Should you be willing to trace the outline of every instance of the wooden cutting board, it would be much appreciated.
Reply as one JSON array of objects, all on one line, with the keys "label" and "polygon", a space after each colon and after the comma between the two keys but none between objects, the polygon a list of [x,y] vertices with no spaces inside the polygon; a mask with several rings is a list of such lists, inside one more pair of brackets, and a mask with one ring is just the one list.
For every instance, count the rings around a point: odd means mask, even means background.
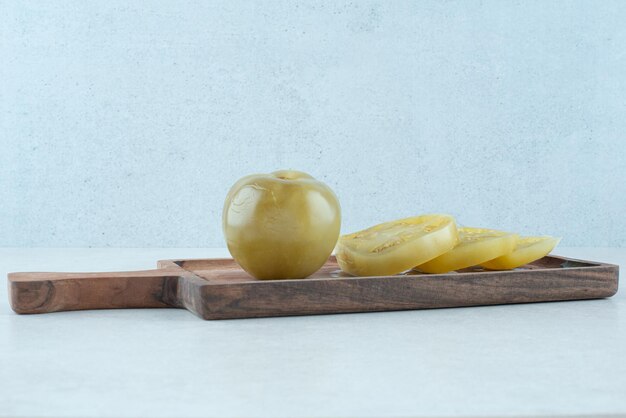
[{"label": "wooden cutting board", "polygon": [[331,257],[322,269],[307,279],[263,281],[257,280],[247,274],[231,259],[162,260],[158,262],[158,269],[130,272],[88,273],[12,273],[8,275],[10,303],[14,311],[21,314],[40,313],[75,310],[133,308],[184,308],[205,319],[219,319],[421,309],[604,298],[614,295],[618,288],[618,266],[555,256],[547,256],[522,268],[511,271],[485,271],[477,267],[444,274],[424,274],[416,273],[379,277],[354,277],[346,275],[340,271],[335,258]]}]

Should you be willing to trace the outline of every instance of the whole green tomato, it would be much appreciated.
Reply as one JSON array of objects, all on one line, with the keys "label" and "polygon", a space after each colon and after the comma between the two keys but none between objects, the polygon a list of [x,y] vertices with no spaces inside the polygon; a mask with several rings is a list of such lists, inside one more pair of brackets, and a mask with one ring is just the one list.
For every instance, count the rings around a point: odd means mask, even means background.
[{"label": "whole green tomato", "polygon": [[227,195],[223,211],[223,230],[230,253],[240,266],[256,279],[298,279],[306,277],[314,273],[327,261],[338,239],[340,231],[340,207],[337,197],[327,185],[302,172],[284,170],[266,174],[257,174],[244,177],[235,183]]}]

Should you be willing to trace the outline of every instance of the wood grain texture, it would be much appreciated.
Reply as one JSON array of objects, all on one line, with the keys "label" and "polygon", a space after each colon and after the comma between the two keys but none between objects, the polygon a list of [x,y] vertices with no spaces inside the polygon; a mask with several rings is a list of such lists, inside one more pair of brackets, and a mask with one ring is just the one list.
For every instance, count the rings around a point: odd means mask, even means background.
[{"label": "wood grain texture", "polygon": [[85,309],[169,307],[185,308],[205,319],[219,319],[418,309],[604,298],[614,295],[618,288],[618,266],[554,256],[548,256],[522,268],[511,271],[484,271],[477,267],[457,272],[431,275],[414,272],[402,275],[379,277],[351,277],[341,272],[335,259],[331,257],[322,269],[307,279],[264,281],[257,280],[248,275],[231,259],[163,260],[158,263],[158,269],[138,272],[100,273],[9,273],[11,307],[18,313],[38,313]]},{"label": "wood grain texture", "polygon": [[168,269],[127,272],[93,273],[14,273],[8,274],[10,304],[16,313],[40,313],[75,310],[124,308],[159,308],[173,306],[165,301],[172,298],[171,293],[176,290],[180,272],[180,268],[173,270]]}]

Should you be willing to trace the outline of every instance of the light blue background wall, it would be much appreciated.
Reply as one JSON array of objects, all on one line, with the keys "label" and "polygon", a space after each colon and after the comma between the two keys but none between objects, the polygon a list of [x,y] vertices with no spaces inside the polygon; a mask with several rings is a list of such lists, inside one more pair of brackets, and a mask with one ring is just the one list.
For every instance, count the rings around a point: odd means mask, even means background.
[{"label": "light blue background wall", "polygon": [[565,246],[625,246],[626,240],[626,1],[378,1],[374,2],[56,1],[0,1],[0,246],[223,246],[220,219],[223,199],[230,185],[241,175],[290,167],[307,171],[327,182],[337,192],[343,207],[345,233],[385,220],[426,212],[447,212],[458,216],[459,223],[562,236]]}]

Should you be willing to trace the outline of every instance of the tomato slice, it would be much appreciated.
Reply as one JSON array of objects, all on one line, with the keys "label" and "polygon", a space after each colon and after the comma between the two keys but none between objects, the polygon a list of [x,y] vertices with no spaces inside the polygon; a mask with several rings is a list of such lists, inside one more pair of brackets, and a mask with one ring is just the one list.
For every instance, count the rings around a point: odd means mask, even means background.
[{"label": "tomato slice", "polygon": [[480,264],[512,252],[515,248],[519,236],[512,233],[490,229],[466,227],[462,227],[458,229],[459,237],[459,242],[456,247],[442,255],[417,267],[417,270],[428,273],[443,273],[461,269]]},{"label": "tomato slice", "polygon": [[482,267],[492,270],[510,270],[525,265],[541,258],[550,253],[560,240],[560,238],[545,236],[538,236],[536,237],[523,237],[519,239],[513,252],[490,261],[481,263]]},{"label": "tomato slice", "polygon": [[434,258],[452,249],[458,243],[458,235],[455,221],[453,217],[448,215],[424,215],[383,223],[355,233],[341,236],[337,244],[336,253],[337,260],[342,270],[350,274],[358,276],[371,276],[390,275],[403,272]]}]

